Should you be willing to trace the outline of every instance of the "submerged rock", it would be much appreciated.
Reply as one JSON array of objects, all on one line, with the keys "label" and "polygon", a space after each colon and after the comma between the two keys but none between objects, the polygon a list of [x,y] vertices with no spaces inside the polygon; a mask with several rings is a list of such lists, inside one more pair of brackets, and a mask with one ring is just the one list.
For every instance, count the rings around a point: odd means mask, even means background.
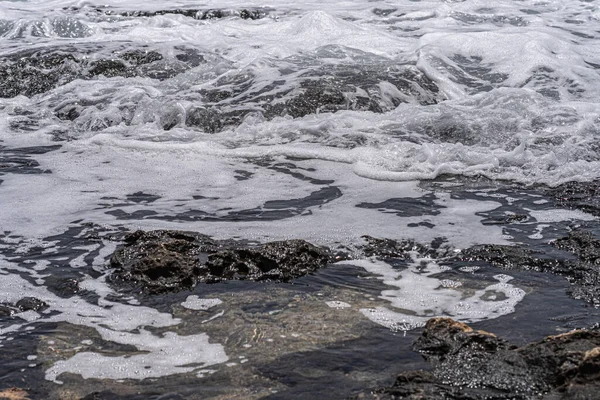
[{"label": "submerged rock", "polygon": [[436,104],[444,98],[436,83],[414,65],[399,65],[394,61],[356,50],[339,46],[324,46],[312,54],[290,57],[273,63],[269,66],[280,71],[276,80],[270,81],[272,76],[262,76],[253,66],[233,74],[225,74],[200,90],[203,100],[203,108],[221,110],[220,125],[202,122],[210,119],[202,113],[187,122],[187,126],[196,126],[207,132],[214,132],[230,126],[239,125],[248,115],[269,120],[278,117],[300,118],[311,114],[332,113],[345,110],[366,111],[381,113],[391,111],[403,103],[427,105]]},{"label": "submerged rock", "polygon": [[[162,80],[167,79],[197,65],[203,61],[198,59],[185,61],[181,61],[177,56],[186,54],[186,49],[177,49],[178,53],[174,59],[164,60],[163,55],[156,51],[143,49],[119,49],[103,54],[99,51],[93,55],[89,49],[40,48],[24,51],[16,52],[0,58],[0,98],[10,98],[20,95],[31,96],[43,93],[78,79],[93,79],[100,76],[110,77],[130,77],[139,76]],[[75,120],[79,115],[78,111],[71,109],[57,112],[57,116],[62,119]]]},{"label": "submerged rock", "polygon": [[48,304],[43,301],[33,297],[24,297],[14,305],[21,311],[40,311],[48,308]]},{"label": "submerged rock", "polygon": [[600,241],[593,237],[591,233],[584,231],[573,231],[566,237],[560,238],[552,243],[556,247],[570,252],[576,254],[581,261],[595,265],[600,265]]},{"label": "submerged rock", "polygon": [[310,273],[332,261],[330,250],[317,247],[303,240],[292,240],[267,243],[256,247],[244,246],[232,242],[216,241],[207,236],[191,232],[161,230],[148,232],[138,231],[125,236],[125,245],[114,253],[110,261],[111,267],[115,269],[111,277],[112,282],[136,282],[146,291],[153,294],[192,288],[199,282],[211,283],[228,280],[272,281],[285,282]]},{"label": "submerged rock", "polygon": [[0,304],[0,317],[10,317],[21,312],[30,311],[43,311],[49,307],[47,303],[39,299],[32,297],[24,297],[18,301],[14,304]]},{"label": "submerged rock", "polygon": [[362,393],[356,398],[393,399],[466,399],[473,400],[494,399],[498,400],[543,398],[548,399],[596,399],[600,384],[600,332],[580,330],[561,335],[548,337],[539,342],[526,345],[518,348],[488,332],[475,330],[467,325],[448,318],[436,318],[429,320],[422,335],[414,344],[414,349],[420,352],[433,366],[433,371],[410,371],[401,373],[391,387],[380,389],[368,394]]}]

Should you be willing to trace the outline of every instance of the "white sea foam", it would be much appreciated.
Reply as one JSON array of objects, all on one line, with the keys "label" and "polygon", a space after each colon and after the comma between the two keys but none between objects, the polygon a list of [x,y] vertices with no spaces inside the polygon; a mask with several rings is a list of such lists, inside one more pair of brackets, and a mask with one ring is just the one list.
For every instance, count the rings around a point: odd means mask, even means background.
[{"label": "white sea foam", "polygon": [[[145,327],[167,327],[176,325],[181,322],[168,313],[162,313],[151,308],[124,304],[108,300],[105,296],[115,293],[100,280],[87,279],[80,283],[80,288],[93,291],[100,296],[97,306],[75,296],[67,299],[56,296],[43,286],[36,286],[15,274],[0,274],[0,282],[3,288],[0,298],[1,303],[15,303],[25,296],[34,296],[48,304],[49,308],[42,314],[33,311],[29,311],[16,314],[23,322],[0,329],[0,342],[11,339],[10,333],[25,329],[28,323],[41,320],[47,322],[65,322],[75,325],[94,328],[105,341],[135,346],[142,354],[118,356],[108,356],[92,352],[79,352],[70,358],[59,361],[46,370],[46,379],[59,383],[59,375],[65,372],[78,374],[85,378],[110,379],[142,379],[195,371],[201,367],[224,363],[228,359],[221,344],[209,343],[206,333],[183,336],[168,331],[161,336],[150,333]],[[19,269],[2,260],[3,268]]]},{"label": "white sea foam", "polygon": [[345,302],[334,300],[332,301],[326,301],[325,303],[331,308],[338,309],[342,309],[349,308],[352,306],[351,305]]},{"label": "white sea foam", "polygon": [[380,277],[384,284],[398,288],[384,291],[380,297],[390,302],[391,309],[383,306],[361,310],[362,314],[374,322],[394,330],[410,330],[424,325],[430,318],[448,316],[460,321],[475,322],[498,317],[515,312],[515,308],[525,295],[525,291],[508,283],[512,278],[506,275],[498,275],[494,277],[497,281],[482,289],[467,291],[461,290],[462,282],[439,279],[434,276],[446,270],[432,260],[415,258],[413,262],[406,270],[400,271],[381,261],[371,260],[353,261],[353,264],[360,266]]},{"label": "white sea foam", "polygon": [[61,383],[57,378],[63,373],[67,372],[79,374],[85,379],[93,378],[98,379],[143,379],[197,371],[200,365],[204,367],[223,363],[229,360],[221,346],[209,343],[208,336],[204,333],[186,336],[180,336],[173,332],[167,332],[161,337],[140,329],[140,333],[113,332],[115,331],[102,332],[106,339],[111,339],[117,343],[134,345],[140,351],[145,353],[125,356],[106,356],[98,353],[88,352],[79,352],[67,360],[55,362],[45,373],[46,379]]},{"label": "white sea foam", "polygon": [[597,220],[597,217],[588,213],[582,211],[576,210],[554,209],[548,210],[527,210],[533,218],[535,218],[538,223],[548,223],[566,221],[574,220],[587,221],[592,221]]},{"label": "white sea foam", "polygon": [[[97,224],[125,224],[131,227],[170,228],[197,230],[223,238],[235,236],[242,228],[247,239],[276,240],[300,237],[323,244],[356,242],[362,234],[389,237],[407,236],[427,242],[438,236],[447,236],[456,247],[465,247],[478,242],[483,231],[490,242],[504,243],[499,227],[483,227],[475,213],[494,209],[501,204],[491,201],[456,200],[443,193],[439,194],[440,213],[425,219],[436,226],[434,230],[423,226],[405,227],[423,221],[423,216],[408,216],[389,223],[393,215],[355,206],[362,202],[378,203],[394,197],[417,198],[424,194],[413,182],[394,182],[372,181],[365,185],[365,181],[347,170],[343,163],[315,160],[299,161],[298,166],[316,169],[306,174],[315,178],[332,180],[347,194],[295,218],[273,222],[259,220],[210,222],[187,220],[171,222],[158,218],[197,209],[224,218],[230,211],[262,208],[266,201],[301,198],[320,188],[285,174],[277,174],[271,170],[239,164],[244,159],[224,157],[229,151],[219,146],[197,146],[202,156],[179,145],[167,145],[172,151],[156,151],[156,144],[149,143],[140,147],[136,144],[135,150],[101,145],[76,146],[81,151],[74,151],[67,161],[61,153],[47,153],[45,160],[54,173],[22,176],[7,176],[0,189],[15,207],[0,212],[6,230],[29,236],[45,234],[69,223],[78,212]],[[150,204],[132,203],[122,209],[127,212],[150,211],[156,213],[156,218],[121,221],[106,212],[102,204],[111,204],[105,198],[123,199],[125,195],[140,191],[162,197]],[[255,173],[249,180],[237,182],[234,177],[240,167]],[[32,187],[28,192],[23,187]]]},{"label": "white sea foam", "polygon": [[212,299],[205,299],[199,298],[195,294],[187,297],[185,302],[181,303],[182,306],[188,309],[193,310],[199,310],[204,311],[214,307],[222,303],[221,299],[210,298]]}]

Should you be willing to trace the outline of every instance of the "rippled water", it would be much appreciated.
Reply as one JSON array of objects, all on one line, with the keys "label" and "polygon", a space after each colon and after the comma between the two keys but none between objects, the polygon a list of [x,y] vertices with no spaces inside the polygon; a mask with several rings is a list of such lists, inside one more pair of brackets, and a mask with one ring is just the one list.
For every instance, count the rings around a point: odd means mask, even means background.
[{"label": "rippled water", "polygon": [[[582,211],[559,209],[539,186],[600,179],[600,39],[600,6],[593,1],[432,1],[247,2],[67,1],[4,1],[0,2],[0,301],[10,306],[28,295],[47,302],[48,310],[0,317],[0,344],[10,360],[0,370],[3,386],[27,386],[40,398],[79,398],[95,391],[114,399],[149,390],[145,398],[172,392],[183,398],[258,398],[264,396],[316,396],[337,379],[335,399],[392,379],[396,371],[418,364],[419,356],[408,351],[416,329],[432,316],[446,315],[478,324],[520,341],[598,321],[596,311],[563,294],[567,284],[562,278],[453,265],[415,253],[400,266],[361,256],[362,235],[443,244],[457,251],[481,243],[548,243],[578,225],[598,233],[597,218]],[[259,241],[299,238],[352,253],[358,259],[333,266],[290,285],[228,283],[156,298],[119,291],[105,283],[107,260],[127,231],[140,228],[194,230],[217,237]],[[508,223],[499,222],[516,213],[525,217]]]}]

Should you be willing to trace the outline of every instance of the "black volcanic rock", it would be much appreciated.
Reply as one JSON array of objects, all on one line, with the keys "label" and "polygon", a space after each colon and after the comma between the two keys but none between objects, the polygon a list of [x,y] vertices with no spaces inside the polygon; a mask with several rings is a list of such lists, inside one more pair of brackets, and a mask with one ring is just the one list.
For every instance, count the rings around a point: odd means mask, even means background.
[{"label": "black volcanic rock", "polygon": [[33,297],[24,297],[18,301],[15,305],[20,311],[41,311],[49,307],[48,305],[43,301]]},{"label": "black volcanic rock", "polygon": [[15,310],[7,306],[0,304],[0,317],[8,317],[12,316],[15,312]]},{"label": "black volcanic rock", "polygon": [[435,318],[429,320],[422,335],[414,344],[414,349],[422,353],[433,366],[433,371],[410,371],[401,373],[391,387],[378,389],[370,393],[359,394],[356,398],[365,399],[410,399],[431,400],[446,399],[485,400],[573,399],[588,400],[596,399],[600,385],[600,332],[595,331],[579,330],[560,335],[548,337],[539,342],[528,344],[518,348],[488,332],[475,330],[467,325],[448,318]]},{"label": "black volcanic rock", "polygon": [[255,248],[230,249],[222,250],[210,255],[206,264],[213,276],[223,279],[237,279],[259,281],[265,280],[285,282],[310,273],[327,264],[331,259],[330,253],[303,240],[287,240],[289,241],[270,242]]},{"label": "black volcanic rock", "polygon": [[122,281],[135,282],[139,284],[147,291],[151,293],[158,293],[192,288],[196,284],[200,271],[201,266],[200,257],[217,250],[216,244],[206,236],[194,233],[174,231],[137,231],[125,237],[125,245],[114,253],[110,261],[111,267],[116,268],[111,277],[113,282]]},{"label": "black volcanic rock", "polygon": [[408,260],[411,259],[410,252],[416,252],[422,256],[427,256],[437,258],[441,258],[450,254],[451,250],[445,243],[445,239],[441,238],[436,238],[428,245],[423,244],[410,240],[397,240],[382,238],[375,238],[367,235],[361,236],[366,243],[362,248],[364,255],[368,257],[376,256],[377,258],[385,260],[394,259]]},{"label": "black volcanic rock", "polygon": [[548,190],[547,193],[555,199],[557,205],[564,208],[578,209],[592,214],[596,216],[600,216],[600,181],[594,181],[590,182],[569,182]]},{"label": "black volcanic rock", "polygon": [[310,273],[324,266],[333,259],[329,250],[317,247],[302,240],[295,240],[272,242],[255,247],[243,246],[231,242],[215,241],[207,236],[191,232],[161,230],[148,232],[138,231],[125,236],[125,245],[115,252],[110,261],[111,267],[115,269],[111,277],[112,283],[127,282],[139,285],[148,293],[154,294],[193,288],[198,282],[211,283],[230,280],[272,281],[285,282]]}]

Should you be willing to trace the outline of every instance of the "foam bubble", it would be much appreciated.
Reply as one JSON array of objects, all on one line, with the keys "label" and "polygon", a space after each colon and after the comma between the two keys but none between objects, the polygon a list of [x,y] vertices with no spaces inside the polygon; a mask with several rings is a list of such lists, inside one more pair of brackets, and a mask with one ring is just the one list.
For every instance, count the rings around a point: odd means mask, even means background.
[{"label": "foam bubble", "polygon": [[143,379],[196,371],[200,367],[205,367],[226,362],[228,358],[220,345],[211,344],[207,335],[203,333],[189,336],[180,336],[173,332],[166,332],[161,337],[141,329],[139,333],[118,332],[99,329],[105,340],[111,340],[118,343],[134,345],[140,351],[146,353],[123,356],[106,356],[100,353],[86,352],[79,352],[69,359],[55,362],[53,366],[47,369],[45,373],[45,379],[59,383],[58,377],[63,373],[67,372],[79,374],[85,379],[93,378],[98,379]]},{"label": "foam bubble", "polygon": [[195,295],[192,295],[187,297],[185,302],[181,303],[182,306],[188,309],[205,311],[222,303],[220,299],[213,298],[209,299],[202,299]]},{"label": "foam bubble", "polygon": [[330,308],[339,309],[350,308],[351,306],[351,305],[345,302],[339,301],[326,301],[325,304],[327,304]]}]

